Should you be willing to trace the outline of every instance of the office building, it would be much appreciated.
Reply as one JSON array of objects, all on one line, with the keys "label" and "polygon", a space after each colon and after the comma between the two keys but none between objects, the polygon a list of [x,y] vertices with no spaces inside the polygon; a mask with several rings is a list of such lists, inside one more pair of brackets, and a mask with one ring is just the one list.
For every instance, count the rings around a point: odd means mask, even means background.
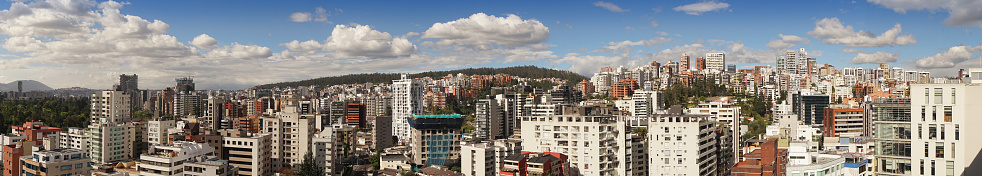
[{"label": "office building", "polygon": [[855,107],[845,104],[837,104],[824,108],[824,118],[823,135],[826,137],[840,137],[838,136],[849,137],[866,136],[866,123],[867,119],[865,117],[863,108]]},{"label": "office building", "polygon": [[460,160],[460,145],[461,133],[460,128],[463,124],[463,118],[460,114],[438,115],[418,115],[414,114],[407,120],[412,130],[413,139],[411,145],[412,147],[411,158],[414,164],[421,166],[442,165],[444,166]]},{"label": "office building", "polygon": [[372,126],[374,130],[370,131],[373,139],[372,148],[388,148],[395,145],[395,140],[393,140],[391,118],[391,116],[376,116],[375,121]]},{"label": "office building", "polygon": [[911,132],[919,132],[911,128],[911,103],[910,99],[902,99],[898,98],[894,99],[881,98],[873,101],[868,109],[868,116],[874,121],[875,127],[873,138],[875,139],[875,163],[877,163],[877,168],[873,169],[876,175],[912,175],[911,148]]}]

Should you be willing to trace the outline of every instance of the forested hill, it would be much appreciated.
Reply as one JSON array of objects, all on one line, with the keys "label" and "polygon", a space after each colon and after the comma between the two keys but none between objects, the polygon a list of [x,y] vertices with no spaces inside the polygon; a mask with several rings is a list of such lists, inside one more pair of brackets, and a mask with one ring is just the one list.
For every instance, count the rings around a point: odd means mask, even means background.
[{"label": "forested hill", "polygon": [[[452,74],[462,73],[468,75],[482,75],[505,74],[526,78],[558,78],[568,80],[569,82],[576,83],[588,78],[587,77],[568,71],[536,67],[537,66],[515,66],[517,67],[497,68],[473,68],[445,71],[432,71],[412,74],[408,75],[412,78],[430,77],[436,79]],[[361,83],[391,83],[392,81],[400,78],[400,74],[396,73],[366,73],[362,74],[353,74],[329,77],[325,77],[307,80],[292,82],[285,82],[255,86],[258,88],[291,87],[317,85],[323,86],[328,85],[352,84]]]}]

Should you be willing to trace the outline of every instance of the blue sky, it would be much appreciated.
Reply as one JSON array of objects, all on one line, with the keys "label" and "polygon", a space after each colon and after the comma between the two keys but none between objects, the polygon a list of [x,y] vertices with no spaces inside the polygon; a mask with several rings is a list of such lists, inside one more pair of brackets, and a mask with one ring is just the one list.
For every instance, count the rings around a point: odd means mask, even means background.
[{"label": "blue sky", "polygon": [[570,1],[444,1],[296,1],[281,2],[259,1],[143,1],[121,2],[89,1],[35,1],[2,3],[0,15],[0,38],[5,39],[0,52],[0,83],[28,79],[39,80],[55,88],[70,87],[109,88],[122,73],[140,75],[142,89],[159,89],[172,85],[174,76],[195,76],[200,87],[208,89],[241,89],[260,84],[366,72],[413,72],[473,67],[497,67],[531,65],[568,70],[587,75],[605,66],[631,67],[656,61],[676,60],[681,53],[696,57],[708,52],[727,52],[727,63],[742,66],[773,65],[774,58],[786,50],[804,48],[821,63],[829,63],[838,67],[873,67],[882,62],[909,69],[930,71],[940,76],[951,76],[958,68],[979,67],[980,33],[982,3],[969,0],[929,1],[870,0],[860,1]]}]

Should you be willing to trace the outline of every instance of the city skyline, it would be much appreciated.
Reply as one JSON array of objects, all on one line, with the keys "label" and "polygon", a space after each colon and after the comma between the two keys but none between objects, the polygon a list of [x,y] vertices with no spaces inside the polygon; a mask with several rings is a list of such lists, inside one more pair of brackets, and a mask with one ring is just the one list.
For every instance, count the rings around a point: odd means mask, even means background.
[{"label": "city skyline", "polygon": [[801,2],[767,1],[739,2],[728,1],[632,2],[581,1],[561,3],[539,2],[448,2],[427,4],[412,2],[300,2],[278,3],[249,1],[232,3],[225,1],[188,2],[34,1],[3,4],[0,14],[0,35],[5,37],[0,59],[0,81],[37,80],[56,88],[79,87],[106,89],[121,74],[139,74],[143,83],[141,89],[155,89],[170,86],[175,77],[193,76],[202,83],[201,89],[242,89],[262,84],[358,73],[385,72],[414,72],[475,67],[499,67],[530,65],[571,71],[588,76],[602,67],[633,67],[653,62],[677,61],[683,52],[695,59],[711,52],[726,52],[726,64],[737,64],[739,68],[756,65],[772,65],[785,50],[804,48],[822,64],[827,63],[837,66],[871,68],[883,63],[915,70],[931,71],[935,76],[952,76],[960,68],[981,67],[979,59],[982,19],[982,2],[955,0],[940,2],[900,2],[888,0]]}]

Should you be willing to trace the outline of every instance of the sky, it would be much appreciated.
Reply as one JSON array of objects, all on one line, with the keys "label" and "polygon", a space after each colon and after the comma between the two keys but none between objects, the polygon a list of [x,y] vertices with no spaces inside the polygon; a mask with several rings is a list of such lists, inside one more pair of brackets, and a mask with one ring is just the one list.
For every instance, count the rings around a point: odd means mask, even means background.
[{"label": "sky", "polygon": [[757,65],[772,65],[783,52],[803,48],[821,64],[832,64],[837,68],[854,67],[873,68],[882,63],[914,70],[931,71],[934,76],[952,76],[961,68],[982,67],[982,1],[967,0],[760,1],[403,1],[114,1],[51,0],[47,1],[13,1],[0,4],[0,83],[22,80],[38,80],[54,88],[77,87],[109,89],[121,74],[139,74],[140,89],[161,89],[175,84],[174,78],[193,76],[199,89],[237,90],[263,84],[359,73],[407,73],[477,67],[501,67],[530,65],[571,71],[589,76],[606,66],[631,68],[653,62],[677,61],[683,53],[695,58],[710,52],[726,52],[726,63],[748,68]]}]

